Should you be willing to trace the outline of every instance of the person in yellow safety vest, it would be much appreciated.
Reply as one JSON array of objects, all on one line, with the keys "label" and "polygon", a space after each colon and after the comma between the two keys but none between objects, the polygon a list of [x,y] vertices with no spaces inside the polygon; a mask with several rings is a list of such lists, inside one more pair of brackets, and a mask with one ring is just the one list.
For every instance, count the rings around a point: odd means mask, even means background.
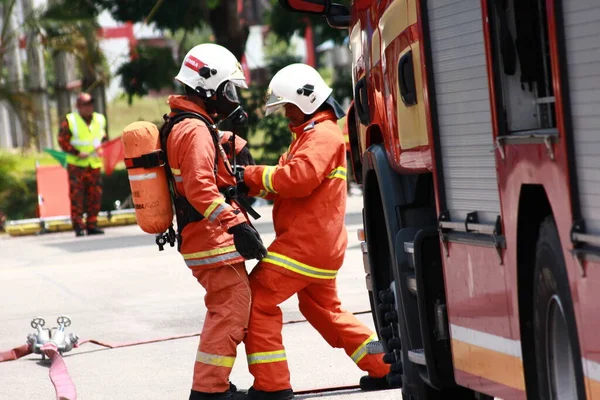
[{"label": "person in yellow safety vest", "polygon": [[[88,93],[81,93],[77,98],[76,105],[77,111],[68,114],[61,124],[58,139],[59,145],[67,154],[71,210],[71,218],[76,237],[84,236],[86,229],[88,235],[104,234],[103,230],[99,229],[97,225],[97,216],[100,210],[102,189],[101,184],[101,173],[102,161],[96,149],[107,139],[106,128],[106,118],[101,114],[94,112],[93,99]],[[86,223],[83,222],[83,213],[87,213]]]}]

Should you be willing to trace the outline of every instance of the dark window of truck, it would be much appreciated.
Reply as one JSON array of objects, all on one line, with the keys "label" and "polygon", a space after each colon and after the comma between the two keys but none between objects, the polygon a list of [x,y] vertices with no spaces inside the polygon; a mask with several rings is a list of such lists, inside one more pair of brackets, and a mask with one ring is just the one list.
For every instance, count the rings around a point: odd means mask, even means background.
[{"label": "dark window of truck", "polygon": [[556,115],[549,41],[546,0],[488,0],[488,7],[490,18],[493,66],[500,128],[499,135],[545,129],[556,129]]}]

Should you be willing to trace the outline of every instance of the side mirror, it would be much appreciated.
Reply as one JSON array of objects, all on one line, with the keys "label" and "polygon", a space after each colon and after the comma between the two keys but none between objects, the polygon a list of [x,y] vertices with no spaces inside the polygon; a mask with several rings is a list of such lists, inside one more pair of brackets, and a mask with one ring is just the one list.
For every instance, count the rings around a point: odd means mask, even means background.
[{"label": "side mirror", "polygon": [[325,15],[329,12],[330,0],[279,0],[280,5],[287,9],[292,11],[297,12],[320,15]]},{"label": "side mirror", "polygon": [[337,29],[348,29],[351,23],[351,17],[349,9],[345,6],[338,4],[334,3],[330,5],[326,18],[326,19],[330,27]]}]

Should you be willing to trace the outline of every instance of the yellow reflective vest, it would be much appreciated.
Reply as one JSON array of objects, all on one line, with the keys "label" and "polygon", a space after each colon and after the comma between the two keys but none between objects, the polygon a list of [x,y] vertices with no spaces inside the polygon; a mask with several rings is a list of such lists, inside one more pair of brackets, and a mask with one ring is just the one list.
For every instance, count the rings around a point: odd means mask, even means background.
[{"label": "yellow reflective vest", "polygon": [[80,159],[75,155],[67,154],[67,162],[72,165],[85,168],[85,167],[98,168],[102,167],[102,162],[101,158],[94,154],[96,148],[102,143],[102,139],[106,136],[106,118],[101,114],[97,113],[93,113],[92,119],[89,126],[81,116],[76,112],[68,113],[66,117],[72,137],[70,142],[77,151],[90,154],[90,156],[84,159]]}]

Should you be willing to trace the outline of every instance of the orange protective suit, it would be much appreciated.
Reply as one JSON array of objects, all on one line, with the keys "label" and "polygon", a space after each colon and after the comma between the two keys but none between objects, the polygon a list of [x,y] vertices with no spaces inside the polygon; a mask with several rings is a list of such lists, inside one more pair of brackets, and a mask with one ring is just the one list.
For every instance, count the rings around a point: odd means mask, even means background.
[{"label": "orange protective suit", "polygon": [[249,369],[255,379],[253,386],[255,390],[272,392],[291,388],[288,365],[282,341],[282,314],[278,305],[297,292],[300,310],[332,347],[343,348],[358,366],[374,377],[384,377],[389,371],[389,366],[383,363],[381,355],[368,355],[366,344],[377,339],[375,334],[350,313],[342,310],[336,288],[336,273],[342,265],[347,243],[347,234],[344,223],[346,200],[346,154],[344,137],[337,125],[334,112],[318,112],[309,122],[297,127],[291,127],[293,141],[288,151],[280,159],[278,166],[250,166],[245,169],[244,181],[250,189],[250,195],[260,194],[274,200],[273,216],[276,238],[269,248],[269,253],[250,274],[250,282],[253,299],[248,333],[245,340]]},{"label": "orange protective suit", "polygon": [[[181,232],[182,239],[181,252],[184,260],[206,292],[205,303],[208,310],[202,332],[195,365],[192,389],[201,392],[223,392],[229,389],[229,375],[235,360],[237,346],[242,341],[247,328],[250,309],[250,292],[243,258],[235,249],[232,235],[226,232],[231,227],[247,221],[245,214],[234,204],[227,204],[218,188],[235,185],[235,179],[227,173],[223,160],[220,156],[216,178],[214,171],[216,148],[207,126],[201,120],[189,118],[176,124],[171,131],[167,143],[167,157],[176,182],[177,189],[205,219],[190,223]],[[211,120],[205,111],[182,96],[171,96],[168,101],[172,110],[189,111],[199,113]],[[236,151],[240,150],[246,143],[240,138],[236,143]],[[221,137],[221,143],[229,138],[229,133]]]}]

